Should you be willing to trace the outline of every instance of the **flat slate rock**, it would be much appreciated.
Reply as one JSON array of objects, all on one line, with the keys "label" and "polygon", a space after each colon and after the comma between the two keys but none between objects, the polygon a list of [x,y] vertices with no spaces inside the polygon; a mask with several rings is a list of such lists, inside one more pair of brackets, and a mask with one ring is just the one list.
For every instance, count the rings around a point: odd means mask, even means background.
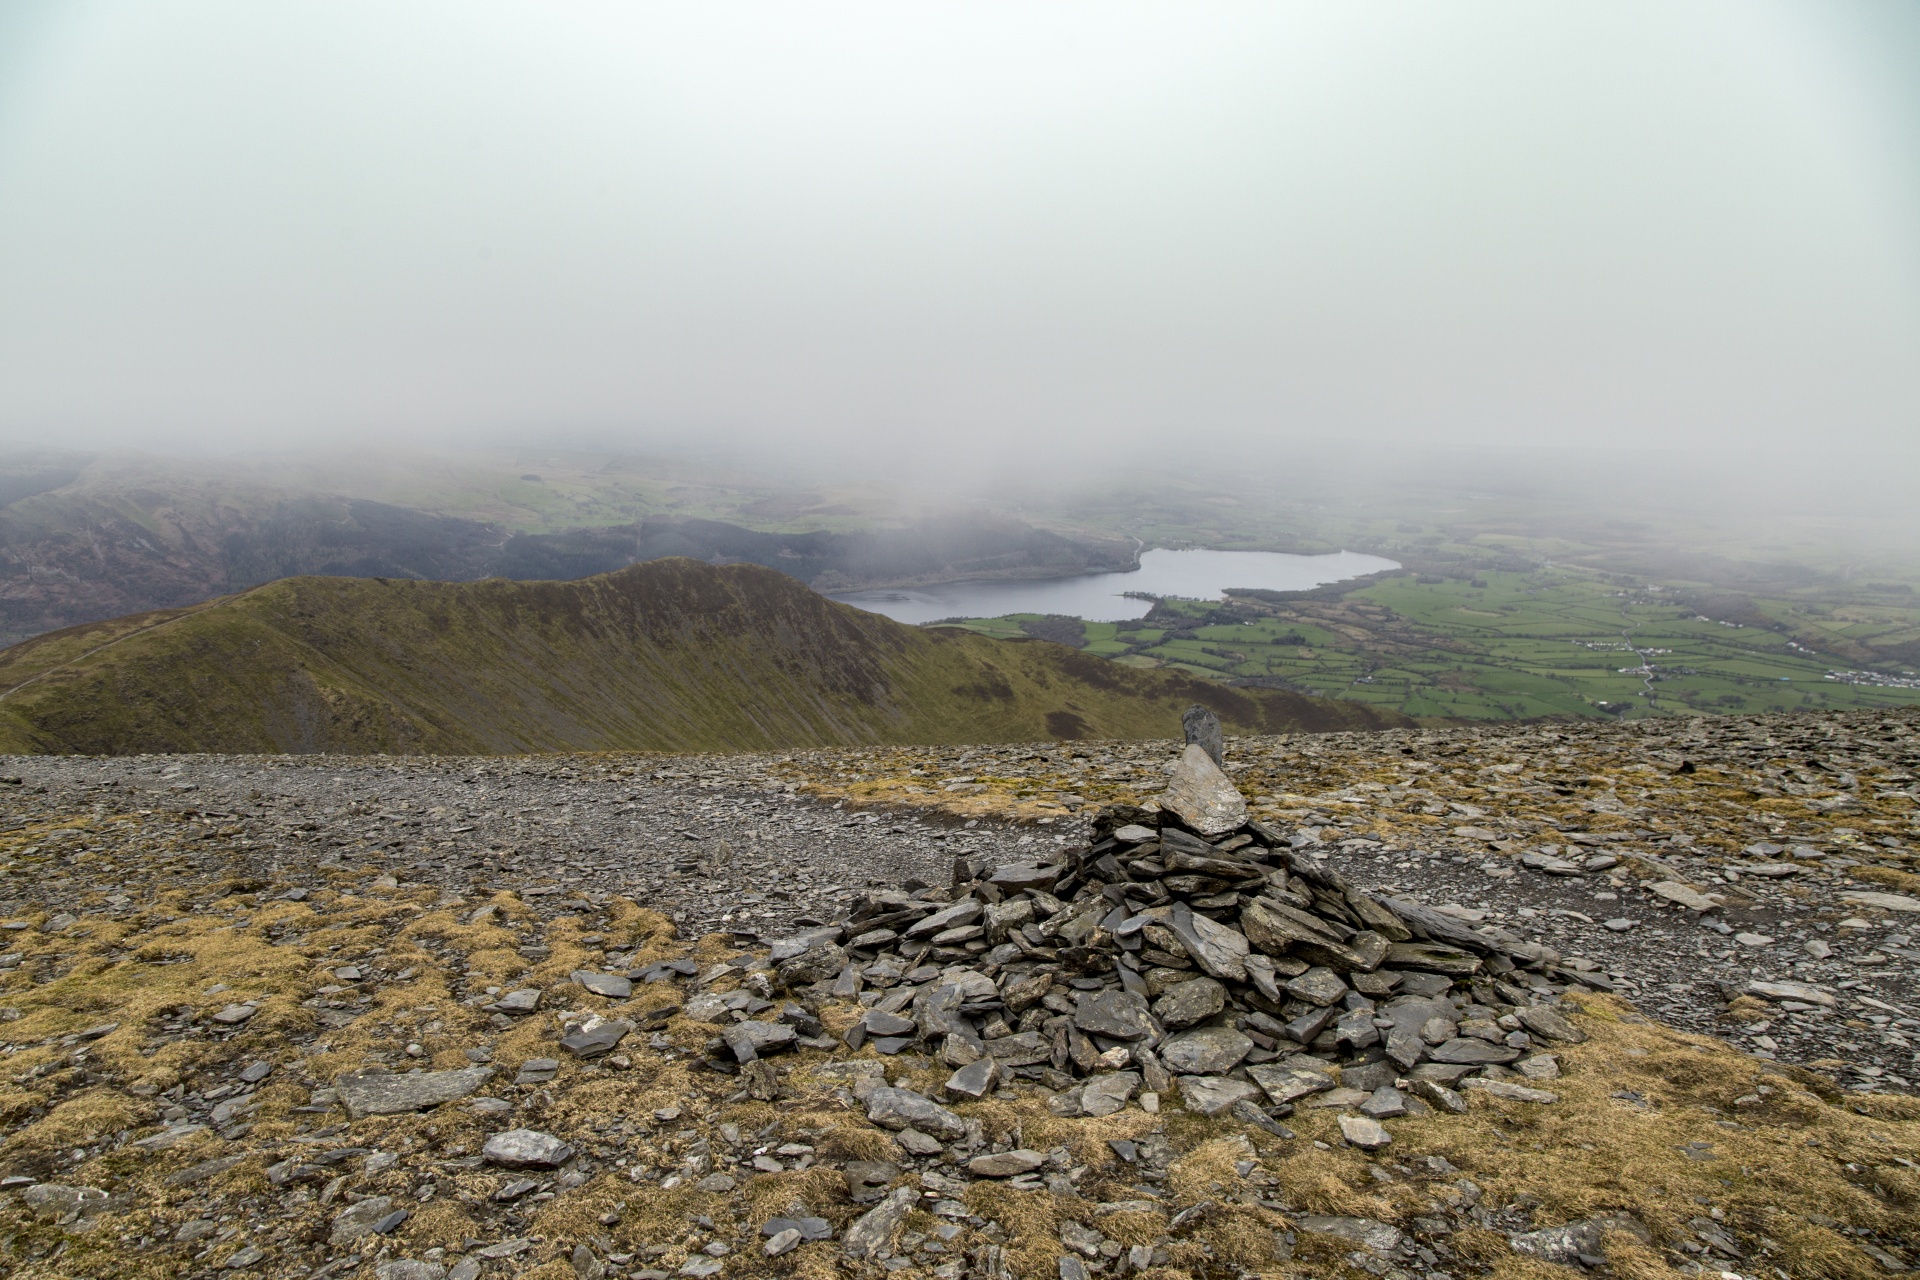
[{"label": "flat slate rock", "polygon": [[484,1007],[487,1011],[508,1014],[529,1014],[537,1010],[543,993],[540,988],[517,990],[505,993],[498,1000]]},{"label": "flat slate rock", "polygon": [[633,1029],[633,1024],[623,1019],[601,1021],[595,1026],[574,1031],[560,1040],[560,1046],[580,1059],[591,1059],[611,1052]]},{"label": "flat slate rock", "polygon": [[1236,1103],[1256,1099],[1261,1092],[1258,1087],[1248,1082],[1227,1077],[1182,1075],[1175,1078],[1185,1107],[1202,1115],[1212,1116],[1228,1110]]},{"label": "flat slate rock", "polygon": [[1748,984],[1744,989],[1745,993],[1776,1001],[1793,1001],[1830,1008],[1836,1007],[1837,1002],[1834,996],[1815,987],[1800,983],[1755,981]]},{"label": "flat slate rock", "polygon": [[1905,895],[1872,891],[1847,891],[1840,895],[1842,901],[1855,905],[1874,907],[1897,912],[1920,912],[1920,899]]},{"label": "flat slate rock", "polygon": [[570,976],[571,980],[592,994],[615,999],[625,999],[631,996],[633,988],[631,980],[622,976],[586,970],[574,970]]},{"label": "flat slate rock", "polygon": [[888,1244],[908,1214],[919,1204],[920,1193],[910,1186],[894,1189],[881,1203],[858,1219],[849,1227],[842,1240],[842,1247],[849,1256],[856,1258],[869,1258]]},{"label": "flat slate rock", "polygon": [[951,1139],[964,1136],[967,1128],[957,1115],[929,1099],[913,1091],[884,1086],[873,1090],[867,1097],[868,1119],[885,1127],[898,1130],[912,1128]]},{"label": "flat slate rock", "polygon": [[1075,1026],[1083,1033],[1128,1041],[1140,1040],[1155,1032],[1147,1001],[1139,995],[1122,990],[1105,990],[1081,999],[1074,1015]]},{"label": "flat slate rock", "polygon": [[1510,1246],[1514,1252],[1540,1258],[1545,1261],[1571,1267],[1581,1264],[1583,1258],[1605,1258],[1604,1237],[1611,1230],[1625,1231],[1646,1243],[1652,1243],[1652,1235],[1644,1224],[1626,1214],[1578,1220],[1561,1225],[1509,1236]]},{"label": "flat slate rock", "polygon": [[986,1041],[985,1046],[989,1055],[1005,1067],[1029,1066],[1049,1060],[1052,1052],[1051,1041],[1039,1031],[1027,1031]]},{"label": "flat slate rock", "polygon": [[400,1074],[354,1071],[338,1076],[333,1083],[339,1098],[354,1120],[371,1115],[400,1114],[424,1109],[466,1097],[479,1090],[496,1072],[491,1066],[477,1066],[454,1070]]},{"label": "flat slate rock", "polygon": [[1663,881],[1649,885],[1649,891],[1655,895],[1693,911],[1704,912],[1715,909],[1719,904],[1712,898],[1704,895],[1690,885],[1677,881]]},{"label": "flat slate rock", "polygon": [[988,882],[1012,893],[1030,889],[1047,889],[1059,879],[1065,869],[1063,865],[1053,864],[1016,863],[1000,867],[988,878]]},{"label": "flat slate rock", "polygon": [[1544,1105],[1556,1103],[1559,1096],[1551,1092],[1520,1085],[1508,1081],[1492,1080],[1481,1077],[1469,1077],[1460,1082],[1462,1088],[1485,1092],[1500,1099]]},{"label": "flat slate rock", "polygon": [[832,1229],[830,1222],[823,1218],[809,1216],[793,1218],[785,1217],[769,1218],[761,1227],[761,1235],[771,1238],[786,1230],[793,1230],[799,1233],[800,1238],[805,1241],[817,1241],[831,1239]]},{"label": "flat slate rock", "polygon": [[1193,912],[1185,903],[1177,903],[1167,916],[1165,924],[1176,936],[1202,970],[1214,978],[1239,982],[1247,981],[1246,961],[1251,950],[1248,938],[1238,931],[1218,923],[1204,915]]},{"label": "flat slate rock", "polygon": [[514,1080],[514,1084],[545,1083],[550,1081],[557,1075],[560,1065],[559,1060],[548,1058],[531,1058],[523,1061],[520,1065]]},{"label": "flat slate rock", "polygon": [[970,897],[961,900],[926,917],[910,926],[905,932],[907,937],[914,938],[927,937],[958,926],[969,924],[979,917],[984,909],[984,905],[980,900]]},{"label": "flat slate rock", "polygon": [[1015,1177],[1041,1168],[1047,1162],[1047,1157],[1043,1152],[1027,1149],[1016,1149],[1001,1153],[989,1154],[975,1157],[968,1162],[968,1169],[977,1176],[995,1178]]},{"label": "flat slate rock", "polygon": [[1333,1076],[1323,1071],[1288,1067],[1277,1064],[1262,1064],[1248,1067],[1247,1072],[1274,1104],[1292,1103],[1310,1095],[1330,1091],[1337,1083]]},{"label": "flat slate rock", "polygon": [[1377,1150],[1390,1145],[1392,1138],[1376,1120],[1363,1116],[1342,1115],[1337,1119],[1342,1135],[1347,1144],[1366,1150]]},{"label": "flat slate rock", "polygon": [[1432,1048],[1431,1057],[1435,1062],[1449,1064],[1471,1064],[1480,1065],[1509,1063],[1520,1057],[1520,1050],[1494,1044],[1472,1037],[1457,1037]]},{"label": "flat slate rock", "polygon": [[393,1203],[391,1197],[375,1196],[357,1202],[336,1215],[332,1221],[328,1244],[337,1247],[374,1232],[376,1226],[391,1213]]},{"label": "flat slate rock", "polygon": [[1204,1027],[1174,1035],[1159,1046],[1157,1053],[1169,1071],[1182,1075],[1220,1075],[1232,1069],[1253,1049],[1253,1042],[1248,1037],[1229,1027]]},{"label": "flat slate rock", "polygon": [[999,1064],[991,1057],[982,1057],[961,1067],[950,1076],[944,1087],[949,1094],[976,1100],[983,1097],[994,1087],[999,1075]]},{"label": "flat slate rock", "polygon": [[1388,1256],[1396,1252],[1406,1241],[1404,1234],[1394,1226],[1374,1220],[1361,1218],[1311,1215],[1300,1215],[1293,1218],[1297,1229],[1321,1234],[1332,1235],[1358,1245],[1380,1256]]},{"label": "flat slate rock", "polygon": [[1152,1006],[1153,1011],[1163,1024],[1172,1028],[1185,1028],[1204,1021],[1225,1009],[1227,994],[1224,986],[1213,978],[1199,977],[1166,988]]},{"label": "flat slate rock", "polygon": [[1119,1112],[1139,1089],[1142,1077],[1139,1072],[1121,1071],[1097,1074],[1090,1078],[1081,1089],[1081,1105],[1084,1114],[1091,1117],[1107,1116]]},{"label": "flat slate rock", "polygon": [[573,1156],[574,1150],[571,1145],[552,1135],[527,1129],[517,1129],[495,1134],[485,1142],[481,1155],[486,1163],[512,1168],[558,1168]]},{"label": "flat slate rock", "polygon": [[750,1021],[732,1024],[721,1033],[738,1062],[750,1062],[761,1056],[792,1049],[798,1038],[798,1031],[793,1026],[775,1022]]}]

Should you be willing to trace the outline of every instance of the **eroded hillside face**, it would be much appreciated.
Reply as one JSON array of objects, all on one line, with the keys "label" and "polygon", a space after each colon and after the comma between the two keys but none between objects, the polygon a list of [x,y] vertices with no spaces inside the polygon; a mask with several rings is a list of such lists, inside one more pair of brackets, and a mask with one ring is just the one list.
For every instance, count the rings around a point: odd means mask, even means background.
[{"label": "eroded hillside face", "polygon": [[[880,1275],[1573,1275],[1583,1251],[1620,1274],[1877,1275],[1908,1257],[1920,1134],[1912,1077],[1912,719],[1801,717],[1676,726],[1229,739],[1226,758],[1254,824],[1212,843],[1220,865],[1184,872],[1117,823],[1155,831],[1173,745],[1092,743],[938,751],[481,759],[169,757],[9,760],[0,909],[0,1166],[7,1265],[21,1275]],[[1291,892],[1309,913],[1338,912],[1299,877],[1318,867],[1371,900],[1434,909],[1512,970],[1447,976],[1458,1038],[1502,1047],[1453,1083],[1454,1115],[1423,1062],[1347,1077],[1385,1044],[1287,1045],[1261,1022],[1258,989],[1213,972],[1172,930],[1136,972],[1166,1039],[1122,1039],[1097,1016],[1129,988],[1117,928],[1073,934],[1116,851],[1135,908],[1162,891],[1234,926],[1245,897]],[[1302,1057],[1337,1073],[1283,1103],[1245,1074]],[[1183,1057],[1174,1039],[1194,1030],[1245,1054],[1222,1073]],[[972,877],[1020,863],[1071,867],[1009,892]],[[958,984],[978,1059],[927,1004]],[[1342,990],[1387,1009],[1407,994],[1348,973]],[[981,1059],[1005,1068],[975,1094],[957,1076]]]}]

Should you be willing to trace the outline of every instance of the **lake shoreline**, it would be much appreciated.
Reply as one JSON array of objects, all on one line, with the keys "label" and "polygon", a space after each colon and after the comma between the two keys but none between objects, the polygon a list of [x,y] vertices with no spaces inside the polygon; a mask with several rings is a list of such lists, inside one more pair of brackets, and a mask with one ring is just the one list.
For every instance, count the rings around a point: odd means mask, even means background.
[{"label": "lake shoreline", "polygon": [[1308,556],[1296,553],[1153,548],[1141,551],[1136,568],[1076,574],[1053,578],[976,578],[959,581],[822,593],[829,598],[912,625],[1025,613],[1074,617],[1089,621],[1130,621],[1145,616],[1157,598],[1221,599],[1228,590],[1302,591],[1400,568],[1397,561],[1345,550]]}]

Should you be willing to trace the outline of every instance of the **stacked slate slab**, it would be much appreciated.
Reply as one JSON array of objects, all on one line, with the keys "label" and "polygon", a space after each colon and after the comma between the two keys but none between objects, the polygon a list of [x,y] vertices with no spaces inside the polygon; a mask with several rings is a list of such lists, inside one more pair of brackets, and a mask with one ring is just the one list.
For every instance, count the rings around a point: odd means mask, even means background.
[{"label": "stacked slate slab", "polygon": [[[935,1054],[950,1067],[949,1098],[977,1098],[1017,1078],[1045,1084],[1060,1114],[1111,1114],[1142,1093],[1176,1094],[1189,1109],[1235,1116],[1270,1129],[1297,1104],[1346,1105],[1372,1121],[1435,1108],[1464,1110],[1459,1089],[1499,1084],[1499,1096],[1550,1102],[1533,1084],[1558,1072],[1550,1043],[1585,1038],[1555,1006],[1570,980],[1551,949],[1496,929],[1477,929],[1412,901],[1369,895],[1273,828],[1253,818],[1203,741],[1189,744],[1155,807],[1108,807],[1095,817],[1086,844],[1051,862],[997,866],[960,858],[948,887],[869,892],[838,924],[774,944],[775,979],[817,1009],[819,999],[857,1000],[866,1009],[846,1041],[887,1055],[910,1049]],[[1375,1135],[1364,1125],[1348,1138],[1363,1145]]]}]

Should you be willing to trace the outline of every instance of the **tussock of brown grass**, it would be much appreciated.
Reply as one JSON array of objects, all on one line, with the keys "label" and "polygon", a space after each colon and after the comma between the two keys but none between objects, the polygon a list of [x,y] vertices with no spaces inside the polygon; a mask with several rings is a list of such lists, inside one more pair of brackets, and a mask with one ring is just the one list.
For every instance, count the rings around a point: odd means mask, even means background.
[{"label": "tussock of brown grass", "polygon": [[1849,869],[1847,874],[1854,878],[1878,883],[1900,892],[1912,894],[1920,892],[1920,875],[1889,867],[1873,865],[1860,865]]}]

